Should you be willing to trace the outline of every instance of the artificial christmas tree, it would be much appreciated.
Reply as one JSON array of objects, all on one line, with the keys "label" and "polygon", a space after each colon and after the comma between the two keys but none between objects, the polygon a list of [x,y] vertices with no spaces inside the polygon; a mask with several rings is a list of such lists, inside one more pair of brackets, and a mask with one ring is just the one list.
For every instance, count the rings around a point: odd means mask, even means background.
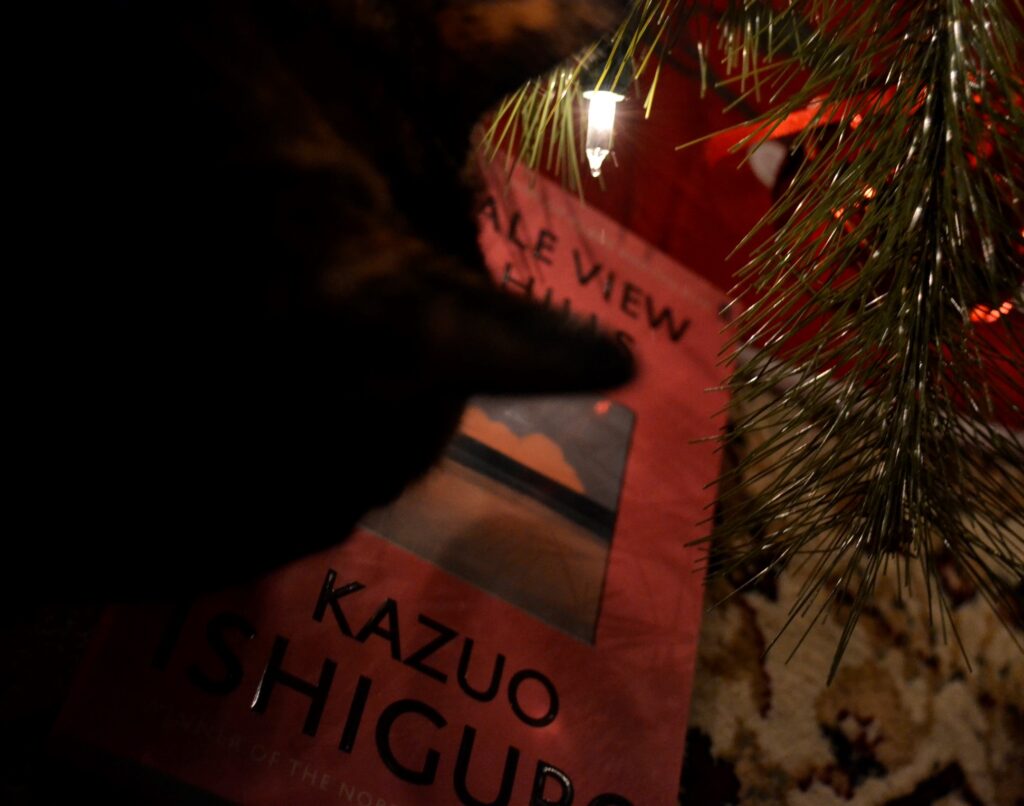
[{"label": "artificial christmas tree", "polygon": [[[937,579],[940,558],[948,556],[1010,626],[1020,623],[1018,609],[1024,577],[1024,503],[1021,499],[1024,339],[1021,310],[1024,278],[1024,212],[1022,208],[1024,108],[1020,76],[1021,8],[1017,2],[771,3],[729,0],[710,9],[686,2],[638,2],[609,47],[608,64],[625,58],[635,64],[634,96],[652,110],[662,63],[690,50],[698,55],[702,84],[731,97],[730,107],[747,109],[745,126],[704,136],[710,159],[738,150],[754,157],[768,144],[782,142],[789,156],[774,183],[778,199],[752,235],[753,249],[735,288],[732,392],[738,417],[725,440],[758,440],[729,474],[757,482],[742,511],[723,525],[713,566],[724,574],[746,567],[756,577],[794,562],[810,568],[784,626],[806,614],[810,625],[830,607],[843,610],[846,626],[838,639],[830,679],[882,572],[891,567],[906,588],[917,565],[933,619],[956,635],[950,600]],[[555,79],[525,86],[500,109],[487,141],[542,169],[559,170],[578,186],[578,153],[570,111],[595,50]]]}]

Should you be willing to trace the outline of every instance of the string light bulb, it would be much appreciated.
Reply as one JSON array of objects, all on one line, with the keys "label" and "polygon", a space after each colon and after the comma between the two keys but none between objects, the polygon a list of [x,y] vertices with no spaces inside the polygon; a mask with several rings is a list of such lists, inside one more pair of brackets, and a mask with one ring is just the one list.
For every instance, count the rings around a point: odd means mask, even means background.
[{"label": "string light bulb", "polygon": [[617,104],[624,99],[624,95],[606,90],[591,90],[583,93],[583,97],[589,102],[587,135],[585,149],[592,176],[596,178],[600,176],[602,163],[612,150],[615,117]]}]

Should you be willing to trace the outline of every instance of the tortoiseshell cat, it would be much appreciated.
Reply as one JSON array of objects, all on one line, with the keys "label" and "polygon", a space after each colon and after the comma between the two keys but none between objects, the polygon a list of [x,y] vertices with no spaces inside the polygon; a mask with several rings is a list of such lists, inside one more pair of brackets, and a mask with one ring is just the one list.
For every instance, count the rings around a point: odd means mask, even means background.
[{"label": "tortoiseshell cat", "polygon": [[624,12],[627,0],[310,0],[195,3],[146,1],[79,3],[50,54],[56,80],[46,90],[39,147],[48,167],[38,180],[53,197],[61,232],[44,247],[37,325],[39,352],[29,356],[24,383],[35,392],[26,419],[32,447],[26,459],[38,533],[61,536],[53,553],[86,594],[127,595],[224,584],[338,540],[366,509],[391,498],[436,459],[471,393],[551,392],[610,387],[629,380],[633,363],[611,340],[492,288],[477,245],[473,195],[464,180],[471,129],[481,114],[505,93],[607,31]]}]

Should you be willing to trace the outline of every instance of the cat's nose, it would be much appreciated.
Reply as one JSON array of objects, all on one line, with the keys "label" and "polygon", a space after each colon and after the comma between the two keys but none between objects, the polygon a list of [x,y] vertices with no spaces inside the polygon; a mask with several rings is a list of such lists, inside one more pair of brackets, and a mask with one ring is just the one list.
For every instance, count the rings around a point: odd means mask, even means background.
[{"label": "cat's nose", "polygon": [[615,336],[571,320],[564,329],[545,346],[539,346],[521,380],[520,392],[564,392],[608,390],[624,385],[634,378],[637,370],[635,359],[627,345]]},{"label": "cat's nose", "polygon": [[636,373],[635,359],[623,340],[598,328],[594,322],[576,319],[520,297],[488,288],[475,290],[472,302],[460,307],[457,341],[445,346],[451,381],[469,393],[528,394],[607,390],[627,383]]}]

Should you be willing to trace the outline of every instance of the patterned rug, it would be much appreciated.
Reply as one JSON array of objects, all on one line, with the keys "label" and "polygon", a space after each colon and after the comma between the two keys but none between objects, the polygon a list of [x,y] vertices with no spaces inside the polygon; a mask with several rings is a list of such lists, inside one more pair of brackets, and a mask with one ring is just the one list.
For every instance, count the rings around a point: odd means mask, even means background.
[{"label": "patterned rug", "polygon": [[[797,620],[765,657],[765,650],[787,618],[803,579],[793,570],[760,580],[756,587],[736,592],[754,568],[708,582],[707,603],[725,602],[707,612],[703,623],[680,801],[684,804],[787,804],[791,806],[910,806],[914,804],[1017,806],[1024,803],[1024,655],[990,606],[948,560],[940,564],[941,584],[950,598],[963,649],[953,635],[930,622],[923,580],[913,580],[913,596],[901,595],[893,572],[880,580],[872,603],[864,612],[832,685],[825,684],[843,623],[835,613],[816,625],[787,662],[808,621]],[[1015,599],[1000,608],[1017,641],[1024,646],[1024,584],[1020,582]],[[1006,489],[1007,508],[1024,507],[1024,477]],[[733,506],[743,506],[742,494]]]}]

